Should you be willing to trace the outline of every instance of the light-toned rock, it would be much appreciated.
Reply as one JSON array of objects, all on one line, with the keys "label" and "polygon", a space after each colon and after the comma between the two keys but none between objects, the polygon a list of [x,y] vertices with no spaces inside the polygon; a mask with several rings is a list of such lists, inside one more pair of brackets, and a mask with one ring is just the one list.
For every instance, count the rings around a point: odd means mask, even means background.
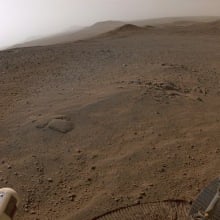
[{"label": "light-toned rock", "polygon": [[48,124],[48,128],[51,128],[49,129],[53,130],[63,133],[67,133],[71,131],[74,127],[73,123],[70,121],[68,121],[64,119],[52,119]]}]

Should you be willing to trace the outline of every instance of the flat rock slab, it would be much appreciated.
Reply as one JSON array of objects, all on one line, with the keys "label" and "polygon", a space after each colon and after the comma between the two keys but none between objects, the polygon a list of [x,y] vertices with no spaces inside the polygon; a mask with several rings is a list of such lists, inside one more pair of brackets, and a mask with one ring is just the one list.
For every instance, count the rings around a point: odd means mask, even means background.
[{"label": "flat rock slab", "polygon": [[52,119],[48,124],[48,129],[49,127],[52,131],[53,130],[63,133],[67,133],[71,131],[72,129],[73,131],[74,126],[72,122],[70,121],[68,121],[64,119]]},{"label": "flat rock slab", "polygon": [[41,119],[37,121],[37,123],[36,128],[37,128],[41,129],[46,127],[48,125],[49,121],[49,119]]},{"label": "flat rock slab", "polygon": [[73,123],[72,123],[70,118],[64,115],[57,115],[53,116],[47,117],[42,117],[38,120],[36,122],[36,128],[41,129],[49,129],[63,133],[66,133],[72,130],[74,127]]}]

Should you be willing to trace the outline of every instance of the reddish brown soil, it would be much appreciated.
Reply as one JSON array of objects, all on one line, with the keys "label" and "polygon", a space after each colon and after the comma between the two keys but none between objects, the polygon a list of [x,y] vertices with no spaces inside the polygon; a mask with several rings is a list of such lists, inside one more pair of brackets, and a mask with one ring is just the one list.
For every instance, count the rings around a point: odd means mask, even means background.
[{"label": "reddish brown soil", "polygon": [[119,37],[111,33],[107,35],[86,41],[54,46],[17,49],[0,52],[0,175],[0,185],[15,188],[22,197],[17,219],[33,220],[60,219],[89,220],[98,215],[119,207],[136,203],[168,199],[179,199],[192,200],[206,184],[219,175],[220,159],[220,89],[219,85],[220,75],[220,46],[219,29],[212,27],[220,25],[212,23],[199,30],[189,26],[185,27],[150,28],[145,31],[124,31]]}]

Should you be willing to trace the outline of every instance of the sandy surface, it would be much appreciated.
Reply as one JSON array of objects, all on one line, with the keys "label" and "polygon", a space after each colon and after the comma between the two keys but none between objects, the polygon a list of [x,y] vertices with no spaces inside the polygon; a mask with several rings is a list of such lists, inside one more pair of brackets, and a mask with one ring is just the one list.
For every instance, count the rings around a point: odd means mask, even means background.
[{"label": "sandy surface", "polygon": [[148,27],[144,29],[129,25],[112,32],[90,40],[55,46],[28,48],[0,52],[0,175],[0,185],[12,187],[18,191],[22,199],[17,219],[33,220],[60,219],[89,220],[110,210],[139,202],[149,202],[166,199],[176,199],[193,200],[200,190],[214,178],[219,175],[220,159],[220,89],[219,85],[220,75],[220,24],[217,22],[184,27],[176,25],[159,28]]}]

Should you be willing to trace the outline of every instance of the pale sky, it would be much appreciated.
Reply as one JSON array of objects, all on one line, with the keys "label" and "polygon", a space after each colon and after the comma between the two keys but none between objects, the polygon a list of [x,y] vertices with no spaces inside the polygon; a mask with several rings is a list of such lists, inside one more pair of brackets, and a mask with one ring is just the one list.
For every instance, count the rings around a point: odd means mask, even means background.
[{"label": "pale sky", "polygon": [[63,31],[75,26],[87,26],[99,21],[110,20],[132,20],[152,18],[162,17],[183,16],[198,16],[203,15],[216,16],[220,16],[220,0],[0,0],[0,48],[12,45],[24,41],[33,37],[41,36],[55,33]]}]

